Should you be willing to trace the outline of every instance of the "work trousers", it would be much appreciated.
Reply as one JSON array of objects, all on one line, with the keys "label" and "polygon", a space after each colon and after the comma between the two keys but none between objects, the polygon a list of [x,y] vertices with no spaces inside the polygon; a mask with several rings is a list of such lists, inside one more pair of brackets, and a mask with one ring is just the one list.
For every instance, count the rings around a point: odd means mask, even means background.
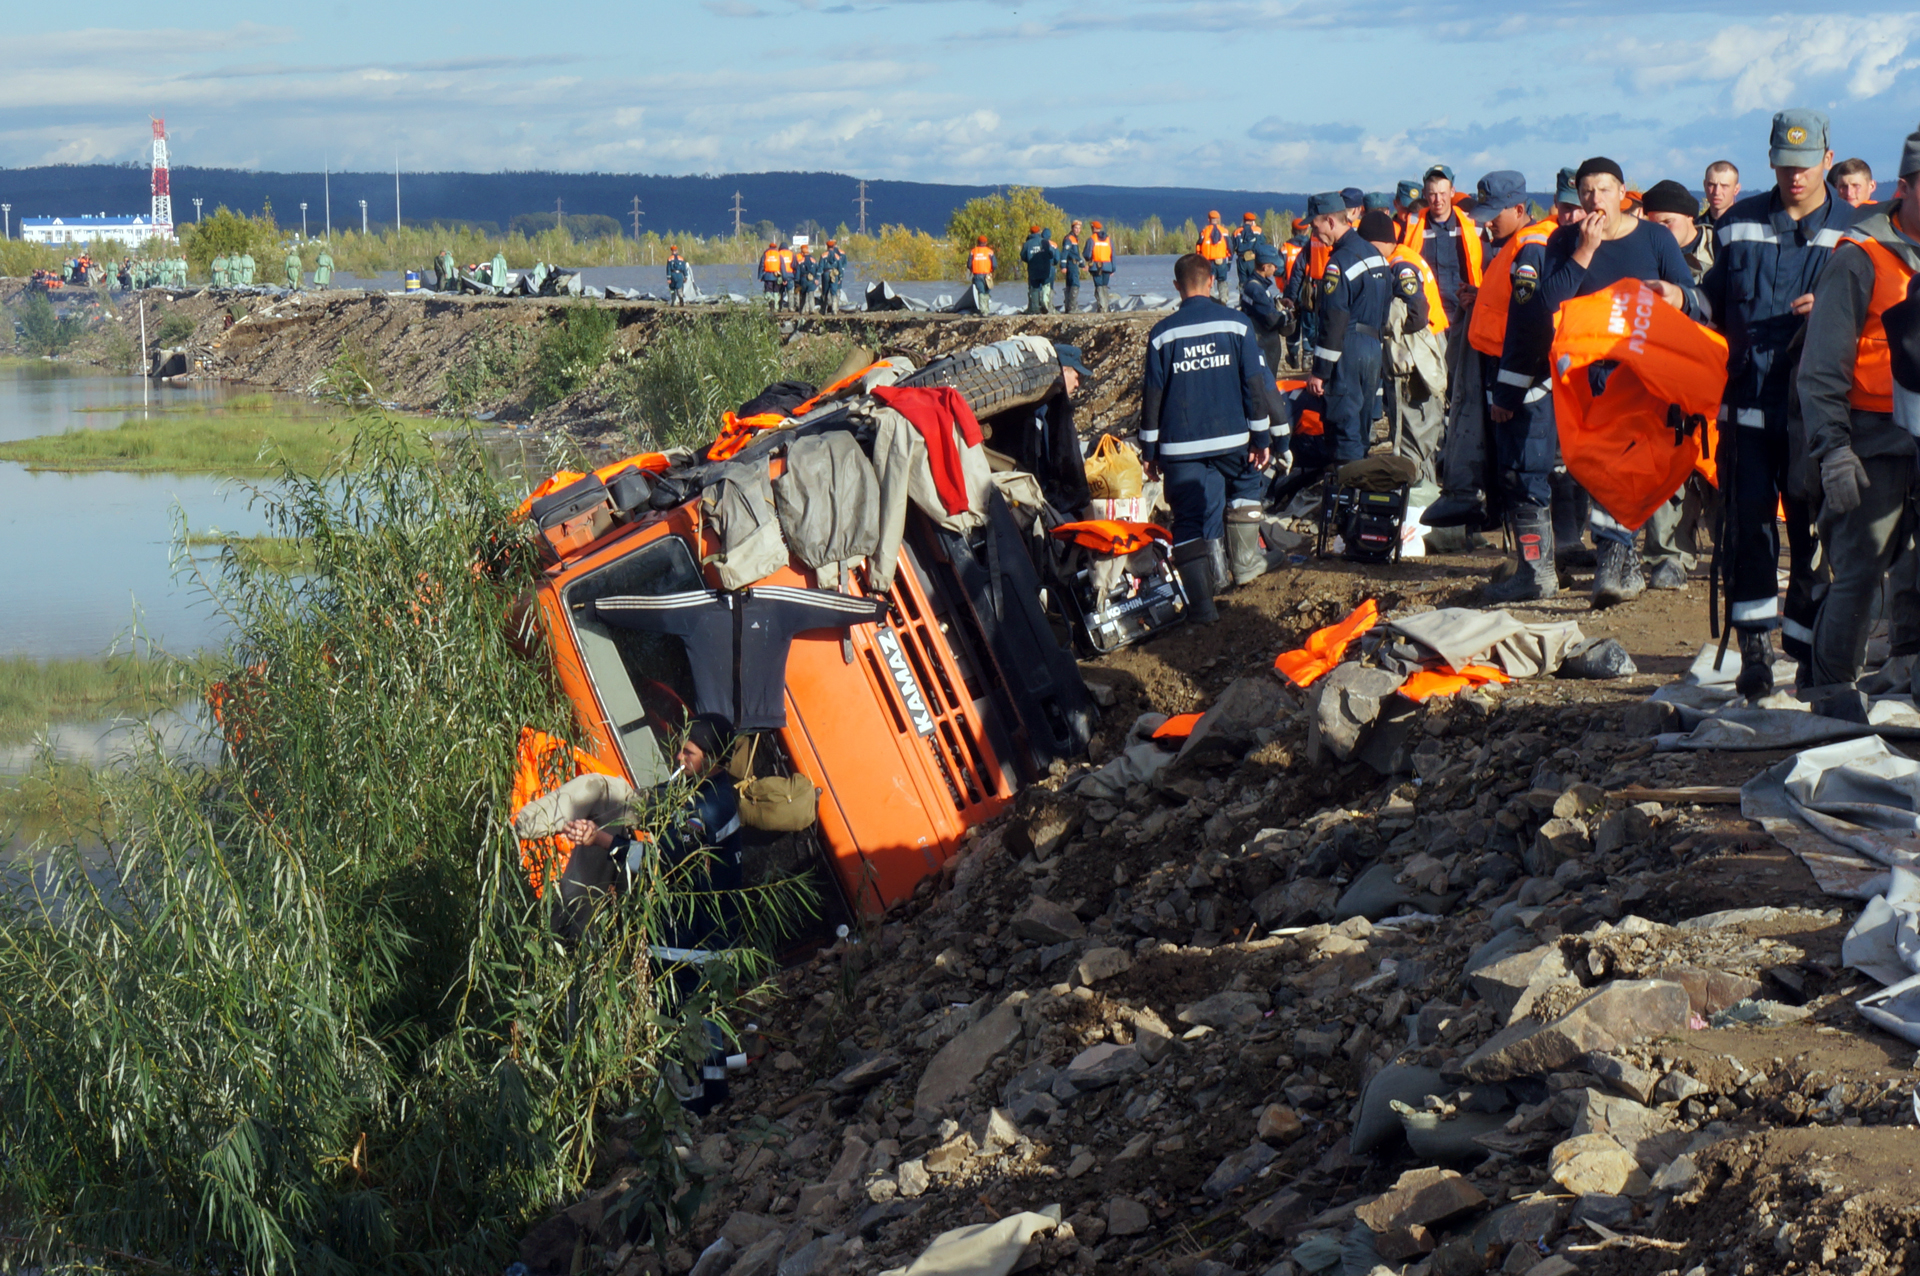
[{"label": "work trousers", "polygon": [[1063,296],[1062,313],[1069,314],[1076,313],[1079,287],[1076,283],[1065,283],[1063,287]]},{"label": "work trousers", "polygon": [[1643,558],[1648,566],[1655,567],[1672,560],[1685,572],[1691,572],[1697,565],[1697,541],[1694,534],[1697,526],[1697,498],[1691,493],[1689,484],[1684,486],[1650,515],[1644,527]]},{"label": "work trousers", "polygon": [[1324,419],[1327,433],[1333,439],[1333,462],[1337,465],[1366,456],[1375,406],[1380,387],[1382,348],[1378,334],[1355,324],[1348,329],[1342,354],[1326,387]]},{"label": "work trousers", "polygon": [[1094,309],[1096,313],[1105,313],[1111,308],[1110,289],[1109,285],[1096,277],[1093,287]]},{"label": "work trousers", "polygon": [[837,313],[839,308],[839,281],[836,280],[828,284],[824,284],[820,292],[820,309],[823,314],[830,314]]},{"label": "work trousers", "polygon": [[1173,514],[1172,537],[1176,545],[1195,540],[1221,539],[1225,534],[1225,515],[1228,507],[1260,506],[1267,484],[1265,476],[1248,462],[1246,448],[1208,457],[1162,461],[1164,497]]},{"label": "work trousers", "polygon": [[976,276],[973,280],[971,287],[975,309],[979,314],[986,315],[991,313],[991,283],[986,277]]},{"label": "work trousers", "polygon": [[[1545,381],[1528,389],[1511,419],[1499,423],[1486,416],[1492,441],[1501,498],[1509,505],[1551,506],[1552,473],[1559,461],[1558,439],[1551,394]],[[1490,388],[1497,380],[1498,358],[1479,354],[1482,384]]]},{"label": "work trousers", "polygon": [[1914,455],[1861,457],[1868,479],[1859,508],[1841,516],[1822,510],[1817,525],[1831,577],[1814,619],[1807,686],[1852,683],[1861,675],[1870,623],[1881,584],[1903,550],[1914,527]]},{"label": "work trousers", "polygon": [[1051,285],[1046,283],[1036,285],[1030,283],[1028,287],[1028,305],[1025,313],[1032,315],[1047,314],[1052,312]]},{"label": "work trousers", "polygon": [[[1722,423],[1716,460],[1721,487],[1729,502],[1730,534],[1724,552],[1730,556],[1729,591],[1731,624],[1744,629],[1781,629],[1785,651],[1797,659],[1805,658],[1811,633],[1819,549],[1813,541],[1811,510],[1788,489],[1789,438],[1785,406],[1764,410],[1763,423],[1735,423],[1754,409],[1731,412],[1733,419]],[[1783,617],[1778,586],[1779,535],[1777,509],[1784,505],[1789,556],[1789,583]]]},{"label": "work trousers", "polygon": [[1223,302],[1227,302],[1229,293],[1227,268],[1225,263],[1218,263],[1213,268],[1214,274],[1213,295],[1214,299]]},{"label": "work trousers", "polygon": [[1395,453],[1412,461],[1420,468],[1414,487],[1436,488],[1437,483],[1437,465],[1445,421],[1444,396],[1433,393],[1417,373],[1392,375],[1390,407],[1393,416]]},{"label": "work trousers", "polygon": [[782,293],[780,286],[775,282],[763,282],[763,300],[771,308],[777,309],[781,303]]},{"label": "work trousers", "polygon": [[680,285],[670,286],[668,304],[672,306],[686,305],[683,289]]},{"label": "work trousers", "polygon": [[795,292],[797,297],[795,308],[797,313],[810,313],[813,308],[813,289],[799,289]]}]

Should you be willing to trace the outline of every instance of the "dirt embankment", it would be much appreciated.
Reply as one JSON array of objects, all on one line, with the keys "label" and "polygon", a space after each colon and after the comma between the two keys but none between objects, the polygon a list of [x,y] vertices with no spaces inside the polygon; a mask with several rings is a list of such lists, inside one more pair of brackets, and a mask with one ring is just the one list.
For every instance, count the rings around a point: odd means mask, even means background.
[{"label": "dirt embankment", "polygon": [[[1570,619],[1627,645],[1641,672],[1609,683],[1535,679],[1428,704],[1387,767],[1309,762],[1308,706],[1272,677],[1272,656],[1369,596],[1394,613],[1469,603],[1495,556],[1486,552],[1373,567],[1311,561],[1230,593],[1212,631],[1176,633],[1085,666],[1106,705],[1091,764],[1111,759],[1142,712],[1179,713],[1238,697],[1257,707],[1228,737],[1118,794],[1076,789],[1083,767],[1025,794],[1013,814],[980,832],[949,875],[867,932],[783,973],[728,1106],[702,1121],[687,1154],[711,1187],[689,1234],[637,1246],[599,1222],[617,1187],[546,1222],[521,1251],[536,1275],[598,1255],[615,1274],[893,1272],[944,1231],[1058,1205],[1061,1225],[1028,1244],[1018,1270],[1151,1276],[1382,1276],[1890,1273],[1914,1270],[1912,1049],[1871,1029],[1849,1006],[1860,985],[1838,956],[1852,912],[1818,892],[1804,867],[1724,802],[1608,796],[1633,787],[1736,786],[1778,754],[1656,754],[1634,711],[1706,638],[1704,582],[1595,615],[1577,593],[1520,613],[1530,620]],[[1598,993],[1621,1017],[1556,1051],[1544,1026]],[[1401,922],[1351,896],[1364,882],[1428,916]]]},{"label": "dirt embankment", "polygon": [[[191,336],[173,342],[186,347],[194,373],[293,393],[318,393],[337,363],[364,375],[381,399],[408,411],[440,411],[448,395],[447,379],[485,347],[530,349],[540,327],[569,304],[613,309],[619,324],[614,361],[645,351],[669,325],[701,323],[716,312],[708,306],[674,311],[656,303],[582,302],[328,291],[276,297],[202,291],[178,294],[149,289],[132,300],[145,300],[149,334],[178,315],[193,324]],[[880,312],[833,316],[779,316],[785,340],[835,339],[886,355],[902,354],[919,363],[1018,334],[1031,333],[1080,346],[1096,381],[1078,400],[1083,429],[1131,432],[1138,420],[1140,371],[1146,333],[1160,315],[1146,314],[979,318],[907,312]],[[494,419],[555,428],[589,438],[617,429],[595,389],[591,387],[537,414],[514,391],[470,407]],[[99,324],[123,328],[137,323],[135,306],[122,297]],[[97,333],[77,345],[72,356],[83,360],[105,343]],[[18,280],[0,285],[0,305],[11,301],[21,286]],[[61,305],[80,305],[78,296],[66,296]]]}]

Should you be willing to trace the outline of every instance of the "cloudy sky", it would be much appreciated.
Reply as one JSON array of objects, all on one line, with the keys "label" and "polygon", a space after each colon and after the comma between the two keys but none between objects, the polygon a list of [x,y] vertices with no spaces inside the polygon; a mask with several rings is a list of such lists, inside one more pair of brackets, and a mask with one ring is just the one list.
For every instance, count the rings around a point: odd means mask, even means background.
[{"label": "cloudy sky", "polygon": [[328,0],[300,9],[300,25],[275,25],[270,7],[211,0],[184,9],[192,24],[156,25],[151,4],[97,0],[82,7],[90,29],[69,30],[64,5],[16,10],[0,94],[0,166],[137,159],[145,155],[147,114],[167,117],[177,163],[283,170],[404,167],[410,170],[550,169],[671,174],[825,168],[864,177],[979,183],[1186,185],[1297,191],[1355,184],[1375,190],[1441,159],[1470,176],[1494,167],[1518,167],[1540,189],[1558,166],[1601,152],[1619,159],[1638,183],[1675,175],[1696,188],[1704,162],[1726,155],[1761,184],[1768,116],[1785,105],[1817,105],[1833,115],[1837,156],[1862,155],[1884,176],[1920,114],[1920,18],[1875,0],[1820,18],[1770,0],[1568,0],[1556,5],[1359,0],[1317,5],[1289,0],[1102,0],[1095,4],[1026,0],[650,0],[546,6],[471,0],[459,6]]}]

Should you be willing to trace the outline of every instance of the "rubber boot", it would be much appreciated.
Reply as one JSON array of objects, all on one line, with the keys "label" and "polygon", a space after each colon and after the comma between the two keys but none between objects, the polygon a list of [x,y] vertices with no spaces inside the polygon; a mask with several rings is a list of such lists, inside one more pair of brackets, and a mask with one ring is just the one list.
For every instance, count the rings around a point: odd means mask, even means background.
[{"label": "rubber boot", "polygon": [[1630,600],[1643,592],[1646,587],[1637,548],[1631,543],[1602,538],[1598,550],[1591,604],[1597,609],[1609,607]]},{"label": "rubber boot", "polygon": [[1193,541],[1174,547],[1176,569],[1188,599],[1187,617],[1195,624],[1212,624],[1218,620],[1218,613],[1214,604],[1210,557],[1205,541]]},{"label": "rubber boot", "polygon": [[1265,574],[1268,569],[1267,555],[1262,543],[1260,511],[1255,508],[1248,511],[1254,519],[1239,519],[1230,514],[1225,525],[1227,550],[1231,565],[1233,582],[1237,586],[1244,586]]},{"label": "rubber boot", "polygon": [[1222,538],[1210,538],[1206,541],[1212,590],[1216,596],[1229,590],[1235,582],[1228,555],[1226,539]]},{"label": "rubber boot", "polygon": [[1582,536],[1591,516],[1591,501],[1584,488],[1568,474],[1561,472],[1550,475],[1550,484],[1557,560],[1562,567],[1593,567],[1596,562],[1595,551],[1582,544]]},{"label": "rubber boot", "polygon": [[1435,503],[1422,514],[1421,523],[1432,528],[1463,527],[1478,529],[1487,526],[1486,507],[1475,493],[1443,492]]},{"label": "rubber boot", "polygon": [[1522,505],[1515,508],[1509,521],[1517,551],[1516,571],[1506,579],[1491,583],[1482,589],[1482,597],[1489,603],[1503,604],[1551,598],[1558,592],[1558,584],[1554,561],[1554,522],[1549,508],[1535,505]]},{"label": "rubber boot", "polygon": [[1737,694],[1750,700],[1758,699],[1770,693],[1774,687],[1773,670],[1774,654],[1771,641],[1771,630],[1742,628],[1737,631],[1742,664],[1734,685]]}]

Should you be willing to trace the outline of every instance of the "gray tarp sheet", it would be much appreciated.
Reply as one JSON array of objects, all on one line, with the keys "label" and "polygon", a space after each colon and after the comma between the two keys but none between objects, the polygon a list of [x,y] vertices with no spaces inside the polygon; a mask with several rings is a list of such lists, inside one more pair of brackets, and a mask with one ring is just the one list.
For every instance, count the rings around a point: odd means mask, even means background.
[{"label": "gray tarp sheet", "polygon": [[1443,608],[1392,621],[1387,627],[1437,653],[1452,669],[1461,669],[1470,664],[1496,663],[1512,678],[1530,677],[1558,669],[1568,650],[1584,640],[1576,621],[1543,624],[1524,624],[1505,611],[1462,608]]},{"label": "gray tarp sheet", "polygon": [[[1654,740],[1661,751],[1711,749],[1732,751],[1798,749],[1826,742],[1873,736],[1920,740],[1920,714],[1909,694],[1873,697],[1866,724],[1816,715],[1787,691],[1778,691],[1751,706],[1732,690],[1739,665],[1738,654],[1730,650],[1722,669],[1713,668],[1717,644],[1704,646],[1686,676],[1657,690],[1649,699],[1675,705],[1683,731],[1660,733]],[[1775,686],[1792,687],[1797,672],[1793,661],[1782,660],[1775,663]]]}]

